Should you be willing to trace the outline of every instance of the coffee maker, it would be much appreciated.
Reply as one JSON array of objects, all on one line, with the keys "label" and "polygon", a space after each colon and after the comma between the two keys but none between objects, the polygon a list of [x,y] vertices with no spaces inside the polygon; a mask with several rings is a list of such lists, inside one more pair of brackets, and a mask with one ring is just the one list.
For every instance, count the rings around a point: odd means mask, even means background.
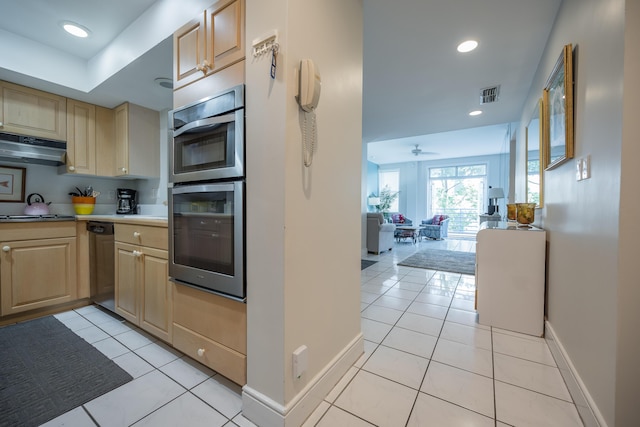
[{"label": "coffee maker", "polygon": [[117,188],[117,207],[116,214],[137,214],[137,202],[136,197],[137,191],[132,189]]}]

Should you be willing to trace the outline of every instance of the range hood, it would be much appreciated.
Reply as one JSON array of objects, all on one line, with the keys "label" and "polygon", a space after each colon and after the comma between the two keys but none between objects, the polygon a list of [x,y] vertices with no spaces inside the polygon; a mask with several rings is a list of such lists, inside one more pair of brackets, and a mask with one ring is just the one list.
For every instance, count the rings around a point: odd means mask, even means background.
[{"label": "range hood", "polygon": [[66,154],[66,142],[62,141],[44,139],[33,137],[0,132],[0,160],[44,165],[57,166],[65,164]]}]

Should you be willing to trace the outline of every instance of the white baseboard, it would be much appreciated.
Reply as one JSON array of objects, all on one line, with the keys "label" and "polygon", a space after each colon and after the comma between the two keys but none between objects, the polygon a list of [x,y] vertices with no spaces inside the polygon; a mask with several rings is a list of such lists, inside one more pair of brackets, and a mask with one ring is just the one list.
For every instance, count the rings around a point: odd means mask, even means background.
[{"label": "white baseboard", "polygon": [[243,407],[242,412],[244,417],[261,427],[296,427],[301,425],[317,407],[335,386],[343,376],[363,354],[364,344],[362,333],[360,333],[333,359],[290,401],[285,405],[276,402],[267,396],[252,388],[249,383],[243,387],[242,394]]},{"label": "white baseboard", "polygon": [[585,427],[607,427],[607,424],[572,362],[550,323],[546,320],[545,325],[545,339],[558,365],[561,374],[576,405]]}]

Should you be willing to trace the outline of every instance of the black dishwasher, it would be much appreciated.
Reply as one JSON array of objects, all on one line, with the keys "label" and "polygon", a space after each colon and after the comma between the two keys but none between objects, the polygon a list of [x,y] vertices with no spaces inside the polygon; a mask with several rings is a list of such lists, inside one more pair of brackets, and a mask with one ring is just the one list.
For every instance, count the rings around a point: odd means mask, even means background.
[{"label": "black dishwasher", "polygon": [[89,221],[86,228],[89,232],[90,274],[90,289],[92,301],[101,306],[115,313],[114,260],[114,224],[107,222]]}]

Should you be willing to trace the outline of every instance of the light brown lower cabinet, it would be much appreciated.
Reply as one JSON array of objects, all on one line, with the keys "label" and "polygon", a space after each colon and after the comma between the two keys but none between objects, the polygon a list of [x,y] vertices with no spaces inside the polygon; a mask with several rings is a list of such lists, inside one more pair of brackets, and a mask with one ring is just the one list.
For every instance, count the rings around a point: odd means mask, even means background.
[{"label": "light brown lower cabinet", "polygon": [[173,346],[195,360],[211,368],[239,385],[246,385],[246,332],[247,328],[246,317],[246,304],[186,286],[174,284],[173,299]]},{"label": "light brown lower cabinet", "polygon": [[0,285],[0,315],[5,316],[70,302],[78,299],[76,282],[76,222],[69,222],[41,223],[20,223],[0,228]]},{"label": "light brown lower cabinet", "polygon": [[160,249],[121,241],[144,240],[144,236],[165,236],[164,241],[158,245],[166,247],[168,237],[166,228],[158,227],[134,226],[123,227],[117,223],[115,229],[116,240],[115,245],[115,306],[116,312],[130,322],[166,342],[171,343],[172,337],[172,289],[168,277],[168,254],[166,249]]}]

